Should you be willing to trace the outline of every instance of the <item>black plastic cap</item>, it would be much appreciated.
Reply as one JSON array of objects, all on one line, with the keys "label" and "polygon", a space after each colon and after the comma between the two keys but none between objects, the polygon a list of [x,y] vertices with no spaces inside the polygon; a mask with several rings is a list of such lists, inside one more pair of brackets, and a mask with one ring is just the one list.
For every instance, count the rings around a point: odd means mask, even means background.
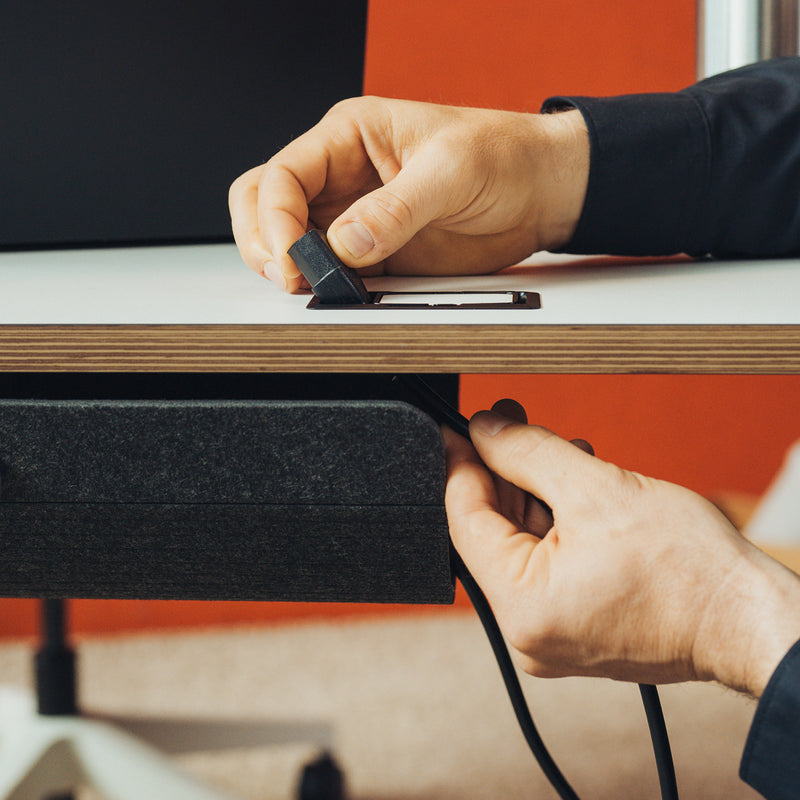
[{"label": "black plastic cap", "polygon": [[288,253],[308,281],[321,304],[329,305],[368,304],[372,302],[372,297],[357,272],[343,264],[330,247],[324,233],[314,228],[298,240],[289,248]]}]

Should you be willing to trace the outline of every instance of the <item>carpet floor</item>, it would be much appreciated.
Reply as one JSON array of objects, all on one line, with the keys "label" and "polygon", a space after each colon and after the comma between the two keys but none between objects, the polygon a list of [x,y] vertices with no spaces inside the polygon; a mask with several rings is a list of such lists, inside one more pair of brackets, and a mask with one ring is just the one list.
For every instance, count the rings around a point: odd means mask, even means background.
[{"label": "carpet floor", "polygon": [[[232,721],[257,727],[262,743],[174,756],[180,767],[239,798],[257,800],[293,800],[301,766],[328,745],[345,772],[348,800],[550,800],[557,797],[540,773],[519,732],[492,655],[476,617],[465,611],[450,610],[438,613],[285,626],[141,634],[81,640],[78,644],[81,704],[102,714],[181,718],[202,724]],[[543,739],[582,800],[657,800],[659,793],[645,720],[636,686],[589,679],[538,680],[523,675],[523,685]],[[713,685],[685,684],[660,689],[683,800],[742,800],[758,797],[736,777],[755,703]],[[0,643],[0,684],[30,686],[31,675],[30,643]]]}]

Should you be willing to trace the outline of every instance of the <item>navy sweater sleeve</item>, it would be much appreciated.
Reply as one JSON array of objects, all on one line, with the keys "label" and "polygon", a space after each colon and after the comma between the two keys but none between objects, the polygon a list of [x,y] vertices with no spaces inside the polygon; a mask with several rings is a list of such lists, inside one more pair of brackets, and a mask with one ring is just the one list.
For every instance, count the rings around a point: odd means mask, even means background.
[{"label": "navy sweater sleeve", "polygon": [[800,255],[800,57],[763,62],[709,78],[682,91],[602,98],[554,97],[544,102],[544,112],[574,105],[581,111],[588,126],[591,150],[590,175],[584,208],[573,238],[562,250],[574,253],[605,253],[625,255],[712,254],[719,257]]},{"label": "navy sweater sleeve", "polygon": [[770,680],[758,705],[746,744],[740,768],[740,777],[769,800],[796,800],[800,795],[800,641],[789,650]]}]

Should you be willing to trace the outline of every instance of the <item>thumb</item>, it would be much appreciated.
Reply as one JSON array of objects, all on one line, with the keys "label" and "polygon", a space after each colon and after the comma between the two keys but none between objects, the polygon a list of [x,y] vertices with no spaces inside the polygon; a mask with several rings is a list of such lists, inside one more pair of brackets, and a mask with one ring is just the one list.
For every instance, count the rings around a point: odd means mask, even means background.
[{"label": "thumb", "polygon": [[481,458],[490,470],[545,502],[555,511],[560,507],[585,499],[586,495],[604,476],[605,463],[544,428],[519,423],[492,412],[479,412],[470,421],[470,434],[473,445]]},{"label": "thumb", "polygon": [[360,198],[332,223],[327,232],[329,242],[338,256],[350,266],[363,267],[382,261],[404,246],[416,233],[437,217],[441,201],[432,180],[433,171],[424,167],[426,159],[420,158],[407,164],[390,182]]}]

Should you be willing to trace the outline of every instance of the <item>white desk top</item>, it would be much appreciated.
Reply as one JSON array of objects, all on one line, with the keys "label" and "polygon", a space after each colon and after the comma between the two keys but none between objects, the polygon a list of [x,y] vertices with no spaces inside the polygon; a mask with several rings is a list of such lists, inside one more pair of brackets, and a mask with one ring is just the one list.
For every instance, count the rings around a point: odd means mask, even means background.
[{"label": "white desk top", "polygon": [[687,325],[800,325],[800,260],[680,263],[610,264],[597,260],[539,254],[526,265],[488,276],[449,278],[379,278],[367,280],[368,288],[400,291],[529,290],[541,292],[542,309],[530,310],[307,310],[308,295],[287,295],[246,268],[232,245],[194,246],[0,253],[0,325],[151,325],[156,324],[295,325],[302,324],[395,325]]},{"label": "white desk top", "polygon": [[0,371],[149,371],[398,372],[800,372],[800,260],[717,262],[642,262],[535,255],[527,264],[490,276],[446,278],[377,278],[366,281],[370,289],[400,291],[527,290],[541,293],[542,309],[489,310],[307,309],[309,294],[289,296],[245,267],[232,244],[143,248],[0,253]]}]

